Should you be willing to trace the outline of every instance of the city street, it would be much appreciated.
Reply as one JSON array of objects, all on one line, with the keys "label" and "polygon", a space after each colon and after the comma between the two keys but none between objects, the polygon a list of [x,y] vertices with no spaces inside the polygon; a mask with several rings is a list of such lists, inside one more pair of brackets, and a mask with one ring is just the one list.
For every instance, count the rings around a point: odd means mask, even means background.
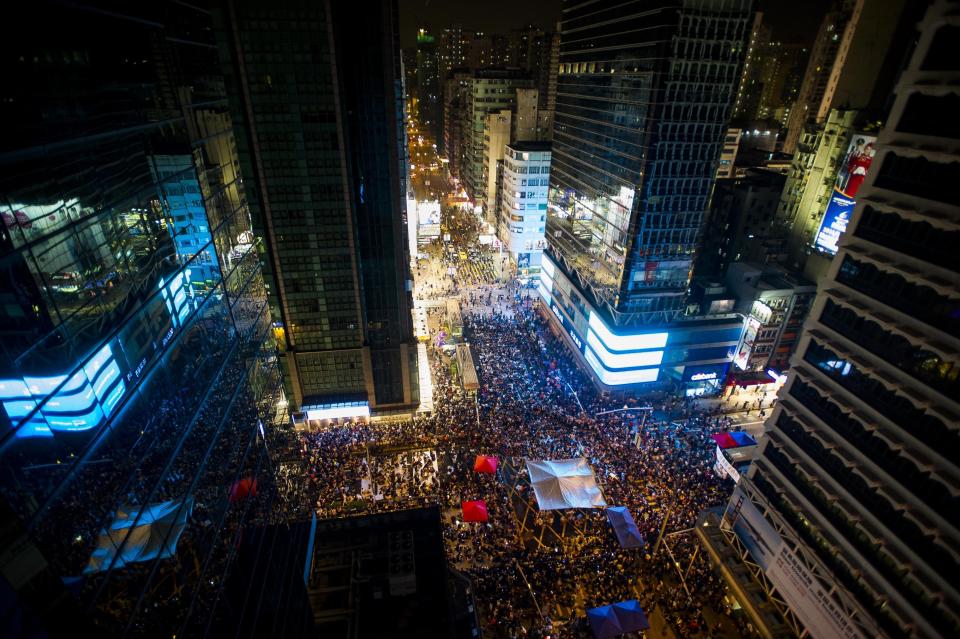
[{"label": "city street", "polygon": [[[303,435],[305,451],[316,451],[315,481],[304,495],[304,507],[329,517],[438,503],[443,511],[448,562],[472,580],[481,623],[487,637],[587,637],[586,609],[613,601],[636,597],[649,613],[652,637],[747,636],[746,629],[729,607],[719,580],[699,553],[691,528],[702,508],[722,505],[731,485],[711,470],[716,448],[710,434],[740,427],[757,434],[761,424],[757,410],[739,412],[744,402],[761,399],[747,390],[729,399],[659,401],[646,421],[600,396],[541,318],[533,289],[496,280],[493,245],[479,243],[482,226],[471,210],[445,204],[442,209],[443,236],[421,246],[415,273],[414,301],[426,312],[434,413],[410,422],[375,426],[345,425]],[[642,549],[620,549],[601,510],[540,511],[524,488],[524,459],[563,459],[586,456],[608,505],[628,506],[647,545]],[[448,299],[459,303],[464,342],[469,343],[481,388],[474,394],[463,389],[457,360],[438,347],[456,337],[447,309]],[[412,176],[416,197],[442,196],[450,182],[440,164]],[[410,126],[411,157],[431,167],[435,156],[431,142]],[[490,519],[486,524],[463,523],[460,502],[484,499]],[[478,476],[471,468],[477,454],[495,454],[502,462],[496,476]],[[401,456],[370,451],[411,450]],[[343,460],[331,467],[329,459]]]}]

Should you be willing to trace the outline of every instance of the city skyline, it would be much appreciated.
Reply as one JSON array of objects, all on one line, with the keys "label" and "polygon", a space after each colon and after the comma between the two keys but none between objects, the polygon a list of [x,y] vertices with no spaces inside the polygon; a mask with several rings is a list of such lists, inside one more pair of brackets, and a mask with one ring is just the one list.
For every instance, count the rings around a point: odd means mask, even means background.
[{"label": "city skyline", "polygon": [[431,0],[158,0],[137,4],[38,0],[9,8],[10,33],[0,44],[0,506],[0,586],[5,636],[21,638],[198,636],[307,639],[684,637],[693,639],[954,637],[960,635],[960,459],[960,265],[954,251],[960,236],[960,137],[953,119],[960,100],[960,0],[539,0],[527,3],[448,3]]}]

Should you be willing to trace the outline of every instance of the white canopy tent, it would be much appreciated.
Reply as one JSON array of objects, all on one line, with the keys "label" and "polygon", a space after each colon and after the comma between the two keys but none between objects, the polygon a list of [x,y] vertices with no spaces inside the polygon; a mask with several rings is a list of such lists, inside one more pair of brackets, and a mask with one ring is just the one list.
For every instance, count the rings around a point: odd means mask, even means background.
[{"label": "white canopy tent", "polygon": [[[177,543],[185,527],[193,505],[193,497],[183,500],[176,500],[140,506],[127,505],[119,508],[109,528],[101,530],[96,547],[84,572],[93,573],[109,569],[115,558],[114,568],[120,568],[129,563],[169,557],[175,553]],[[129,539],[123,544],[129,534]]]},{"label": "white canopy tent", "polygon": [[593,470],[584,457],[571,459],[559,460],[526,460],[526,465],[540,510],[547,510],[577,508],[605,508],[606,503],[598,485]]}]

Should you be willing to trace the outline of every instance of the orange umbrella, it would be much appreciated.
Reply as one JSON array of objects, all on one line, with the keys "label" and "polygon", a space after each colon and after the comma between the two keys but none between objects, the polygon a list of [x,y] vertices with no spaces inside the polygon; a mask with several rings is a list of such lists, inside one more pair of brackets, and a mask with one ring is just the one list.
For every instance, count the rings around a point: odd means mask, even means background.
[{"label": "orange umbrella", "polygon": [[489,517],[485,501],[481,500],[475,501],[466,501],[462,502],[463,519],[467,522],[484,522],[488,521]]},{"label": "orange umbrella", "polygon": [[474,471],[478,473],[495,474],[497,469],[498,461],[497,456],[477,455],[474,465]]},{"label": "orange umbrella", "polygon": [[245,478],[234,483],[230,492],[230,500],[231,502],[240,500],[248,496],[255,496],[257,492],[257,482],[255,479]]}]

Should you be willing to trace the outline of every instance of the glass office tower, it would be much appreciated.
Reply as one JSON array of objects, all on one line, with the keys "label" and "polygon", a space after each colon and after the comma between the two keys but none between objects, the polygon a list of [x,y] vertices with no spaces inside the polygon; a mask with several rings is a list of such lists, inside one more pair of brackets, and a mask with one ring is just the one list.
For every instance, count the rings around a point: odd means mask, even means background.
[{"label": "glass office tower", "polygon": [[225,0],[217,5],[214,16],[249,202],[257,232],[265,237],[264,265],[266,269],[273,315],[285,354],[283,360],[292,403],[309,419],[393,411],[410,411],[418,405],[416,352],[412,327],[409,259],[404,230],[405,208],[404,122],[395,2],[315,2],[304,0]]},{"label": "glass office tower", "polygon": [[235,534],[270,493],[265,442],[283,400],[259,258],[260,242],[252,231],[208,12],[177,3],[102,7],[33,2],[11,7],[2,48],[3,85],[0,89],[0,274],[0,490],[3,513],[2,568],[7,602],[15,596],[22,610],[21,624],[81,634],[196,634],[210,618],[231,559]]},{"label": "glass office tower", "polygon": [[[674,345],[710,344],[714,352],[675,353],[670,372],[655,369],[663,359],[652,351],[630,358],[606,355],[603,348],[579,348],[591,317],[612,334],[628,336],[619,349],[607,341],[610,350],[647,350],[643,339],[628,343],[631,333],[668,334],[667,325],[683,319],[694,253],[708,203],[754,15],[751,0],[671,0],[660,2],[595,3],[569,0],[562,7],[559,69],[547,228],[547,257],[568,284],[548,293],[572,309],[563,320],[582,331],[574,342],[602,382],[605,376],[614,385],[666,381],[666,377],[686,376],[686,365],[717,366],[691,374],[722,377],[729,342],[738,338],[732,325],[722,334],[674,337]],[[656,347],[670,347],[670,339],[656,337]],[[699,330],[688,324],[681,332]]]},{"label": "glass office tower", "polygon": [[913,58],[900,76],[891,113],[876,142],[876,157],[860,188],[851,221],[808,315],[781,398],[766,425],[766,444],[747,477],[741,479],[724,514],[706,512],[696,530],[762,635],[775,625],[816,637],[954,637],[960,635],[960,590],[956,576],[960,549],[960,290],[960,197],[955,186],[960,178],[960,131],[941,125],[955,115],[960,62],[956,2],[937,1],[922,20]]}]

